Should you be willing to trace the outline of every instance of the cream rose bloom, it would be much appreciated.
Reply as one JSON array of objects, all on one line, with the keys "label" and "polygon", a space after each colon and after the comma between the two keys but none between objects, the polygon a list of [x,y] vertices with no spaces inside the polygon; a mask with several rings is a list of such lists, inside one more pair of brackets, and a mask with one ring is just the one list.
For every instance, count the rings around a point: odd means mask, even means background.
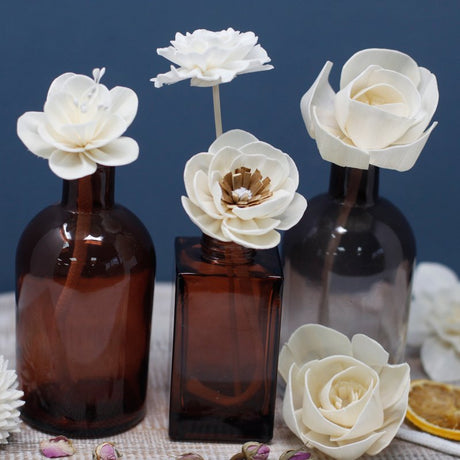
[{"label": "cream rose bloom", "polygon": [[188,197],[182,197],[183,207],[193,222],[207,235],[225,242],[232,241],[249,248],[264,249],[276,246],[280,240],[280,234],[275,230],[287,230],[299,221],[307,206],[306,199],[296,192],[299,180],[296,165],[288,155],[266,143],[260,141],[250,133],[240,130],[231,130],[219,136],[206,152],[195,155],[186,164],[184,172],[184,181]]},{"label": "cream rose bloom", "polygon": [[411,57],[398,51],[385,49],[365,49],[355,54],[347,61],[342,69],[339,92],[335,93],[329,84],[328,79],[332,65],[331,61],[326,63],[317,79],[301,100],[301,110],[309,135],[316,140],[322,158],[339,165],[363,169],[368,169],[370,164],[380,167],[404,171],[410,169],[415,163],[436,123],[426,129],[436,109],[439,97],[436,77],[428,70],[419,66]]},{"label": "cream rose bloom", "polygon": [[105,69],[93,69],[93,79],[86,76],[72,73],[65,73],[54,80],[49,89],[43,112],[27,112],[18,119],[17,132],[20,139],[32,153],[48,160],[51,170],[61,178],[70,180],[80,178],[95,173],[98,164],[109,166],[125,165],[137,159],[139,151],[138,142],[128,137],[120,137],[132,122],[137,112],[138,100],[134,91],[124,87],[116,87],[110,90],[99,82],[104,73]]},{"label": "cream rose bloom", "polygon": [[431,379],[439,381],[455,381],[460,380],[460,282],[455,272],[442,264],[427,262],[418,265],[414,273],[413,292],[409,321],[408,334],[408,344],[415,346],[421,346],[420,354],[423,367]]},{"label": "cream rose bloom", "polygon": [[282,348],[279,359],[279,372],[287,383],[283,404],[283,416],[286,424],[303,443],[310,447],[314,447],[333,458],[351,460],[366,454],[375,455],[390,443],[404,419],[406,413],[410,379],[408,364],[388,365],[388,354],[377,342],[362,334],[354,335],[351,341],[344,335],[332,329],[316,324],[308,324],[297,329]]},{"label": "cream rose bloom", "polygon": [[172,84],[185,79],[191,79],[191,85],[205,87],[229,82],[234,79],[237,75],[259,71],[270,70],[273,66],[266,64],[271,61],[265,50],[257,43],[258,37],[252,32],[242,33],[231,28],[216,32],[203,29],[199,29],[185,35],[177,32],[175,39],[170,42],[172,46],[157,49],[157,53],[180,67],[171,66],[170,71],[151,79],[157,89],[166,84]]}]

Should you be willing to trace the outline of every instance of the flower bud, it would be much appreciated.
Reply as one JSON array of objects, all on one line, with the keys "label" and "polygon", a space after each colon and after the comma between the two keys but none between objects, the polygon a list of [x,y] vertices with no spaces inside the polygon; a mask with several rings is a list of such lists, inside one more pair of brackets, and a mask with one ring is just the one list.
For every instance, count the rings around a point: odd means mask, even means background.
[{"label": "flower bud", "polygon": [[270,452],[270,448],[266,445],[261,443],[255,442],[248,442],[243,445],[242,450],[246,460],[267,460]]},{"label": "flower bud", "polygon": [[122,457],[122,454],[115,448],[113,443],[109,442],[103,442],[96,447],[93,453],[93,460],[116,460]]},{"label": "flower bud", "polygon": [[58,458],[70,456],[76,452],[70,440],[64,436],[57,436],[56,438],[52,438],[48,440],[44,440],[40,442],[40,451],[45,457],[50,458]]},{"label": "flower bud", "polygon": [[306,460],[310,458],[312,454],[302,449],[297,449],[299,450],[288,450],[283,453],[280,457],[279,460]]}]

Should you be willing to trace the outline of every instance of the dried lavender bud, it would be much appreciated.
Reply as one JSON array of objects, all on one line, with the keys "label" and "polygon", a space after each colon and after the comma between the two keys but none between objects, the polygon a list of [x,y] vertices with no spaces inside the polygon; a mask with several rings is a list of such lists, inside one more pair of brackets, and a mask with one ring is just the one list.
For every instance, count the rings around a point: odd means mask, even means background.
[{"label": "dried lavender bud", "polygon": [[310,458],[312,454],[302,449],[298,449],[296,450],[288,450],[283,453],[280,457],[279,460],[306,460]]},{"label": "dried lavender bud", "polygon": [[116,460],[122,457],[122,454],[115,448],[113,443],[109,442],[103,442],[96,447],[93,453],[93,460]]},{"label": "dried lavender bud", "polygon": [[243,445],[242,450],[246,460],[267,460],[269,456],[270,452],[270,448],[266,445],[261,443],[255,442],[248,442]]},{"label": "dried lavender bud", "polygon": [[45,457],[50,458],[58,458],[65,457],[73,455],[76,451],[72,444],[70,440],[64,436],[57,436],[56,438],[52,438],[48,440],[44,440],[40,442],[40,451]]}]

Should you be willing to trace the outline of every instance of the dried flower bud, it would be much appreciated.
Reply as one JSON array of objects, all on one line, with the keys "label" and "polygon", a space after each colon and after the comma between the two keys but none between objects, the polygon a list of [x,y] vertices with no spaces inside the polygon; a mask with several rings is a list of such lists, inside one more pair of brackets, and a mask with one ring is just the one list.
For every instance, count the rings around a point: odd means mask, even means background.
[{"label": "dried flower bud", "polygon": [[204,460],[202,456],[198,454],[194,453],[185,453],[175,457],[175,460]]},{"label": "dried flower bud", "polygon": [[248,442],[243,445],[242,450],[246,460],[267,460],[270,452],[270,448],[266,445],[261,443],[255,442]]},{"label": "dried flower bud", "polygon": [[64,436],[57,436],[56,438],[52,438],[48,440],[44,440],[40,442],[40,451],[45,457],[50,458],[58,458],[65,457],[73,455],[76,451],[72,444],[70,440]]},{"label": "dried flower bud", "polygon": [[122,454],[115,448],[113,443],[109,442],[103,442],[96,447],[93,453],[93,460],[116,460],[122,457]]},{"label": "dried flower bud", "polygon": [[297,449],[299,450],[288,450],[283,453],[280,457],[279,460],[306,460],[310,458],[312,454],[302,449]]}]

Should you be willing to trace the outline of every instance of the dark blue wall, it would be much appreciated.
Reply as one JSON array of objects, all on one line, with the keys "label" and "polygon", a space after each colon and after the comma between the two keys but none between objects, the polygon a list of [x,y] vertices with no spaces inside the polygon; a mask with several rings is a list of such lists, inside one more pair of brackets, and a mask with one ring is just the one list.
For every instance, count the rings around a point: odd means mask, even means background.
[{"label": "dark blue wall", "polygon": [[199,28],[218,30],[231,26],[240,31],[253,30],[271,57],[276,70],[242,76],[221,88],[224,130],[238,127],[247,130],[289,153],[297,162],[301,175],[300,191],[309,198],[327,188],[329,165],[320,158],[314,142],[307,135],[298,107],[300,98],[313,82],[326,60],[335,62],[333,84],[337,84],[341,66],[357,50],[370,47],[394,48],[406,52],[438,76],[440,103],[435,118],[439,123],[415,167],[407,173],[381,171],[381,192],[401,208],[412,225],[418,241],[418,260],[440,261],[460,272],[458,253],[459,207],[458,139],[459,135],[459,21],[460,2],[456,0],[381,0],[284,0],[176,1],[130,0],[0,0],[0,30],[1,82],[0,126],[2,143],[0,177],[0,292],[14,288],[14,250],[22,229],[35,213],[61,196],[61,181],[48,170],[47,162],[28,153],[16,136],[16,120],[24,111],[41,110],[49,84],[58,75],[66,71],[90,74],[93,67],[108,67],[103,82],[108,86],[123,85],[133,87],[140,99],[138,116],[128,132],[142,146],[139,161],[117,170],[117,199],[137,213],[149,229],[156,245],[158,262],[157,279],[166,280],[172,276],[173,240],[176,235],[198,234],[181,207],[179,198],[183,191],[182,174],[184,163],[191,155],[207,149],[214,135],[210,89],[189,87],[188,81],[156,90],[148,79],[169,69],[169,62],[155,54],[156,48],[166,46],[176,31],[186,32]]}]

